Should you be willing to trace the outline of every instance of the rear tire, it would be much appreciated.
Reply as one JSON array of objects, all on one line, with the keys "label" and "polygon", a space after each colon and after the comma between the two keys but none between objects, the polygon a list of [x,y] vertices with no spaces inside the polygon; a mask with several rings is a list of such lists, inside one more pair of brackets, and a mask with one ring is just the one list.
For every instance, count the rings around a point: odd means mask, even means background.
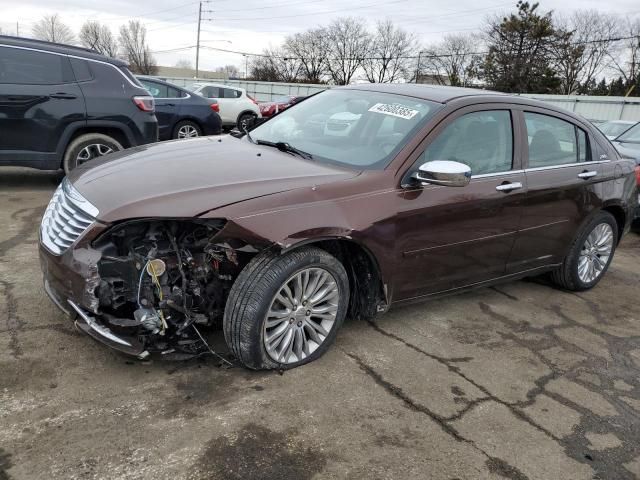
[{"label": "rear tire", "polygon": [[66,174],[81,164],[104,155],[118,151],[123,150],[123,146],[120,143],[110,136],[98,133],[89,133],[76,137],[68,146],[63,159],[63,168]]},{"label": "rear tire", "polygon": [[[305,247],[282,255],[272,252],[266,252],[255,257],[242,271],[234,283],[226,304],[223,323],[224,336],[229,347],[239,362],[250,369],[290,369],[310,362],[320,357],[330,346],[344,320],[349,302],[349,284],[347,274],[342,264],[334,257],[325,251],[314,247]],[[278,295],[297,279],[299,275],[307,275],[307,288],[295,289],[295,282],[290,290],[291,305],[298,305],[290,309],[277,300]],[[283,358],[278,362],[278,353],[271,338],[279,337],[277,331],[286,332],[280,345]],[[311,310],[325,317],[330,308],[331,320],[319,320]],[[288,337],[291,341],[291,354],[283,351]],[[327,333],[319,336],[313,326],[312,321]],[[330,299],[324,302],[313,302],[321,294]],[[299,359],[293,348],[308,342],[299,348]],[[328,281],[322,285],[320,278],[324,278]],[[301,296],[296,295],[296,290],[303,292]],[[316,284],[311,283],[315,273]],[[315,286],[323,286],[314,292]]]},{"label": "rear tire", "polygon": [[202,130],[200,126],[194,122],[188,120],[184,120],[177,123],[174,128],[172,138],[175,139],[183,139],[194,138],[202,136]]},{"label": "rear tire", "polygon": [[255,122],[258,117],[255,113],[246,112],[241,114],[238,118],[237,123],[237,127],[240,131],[244,132],[244,128],[251,128]]},{"label": "rear tire", "polygon": [[[551,274],[552,282],[561,288],[571,291],[583,291],[593,288],[604,276],[613,258],[618,241],[619,235],[617,222],[611,214],[605,211],[601,211],[580,229],[570,249],[561,266]],[[600,233],[604,236],[598,241]],[[596,270],[590,270],[592,264]],[[601,244],[602,248],[595,248]],[[610,247],[608,240],[610,235]]]}]

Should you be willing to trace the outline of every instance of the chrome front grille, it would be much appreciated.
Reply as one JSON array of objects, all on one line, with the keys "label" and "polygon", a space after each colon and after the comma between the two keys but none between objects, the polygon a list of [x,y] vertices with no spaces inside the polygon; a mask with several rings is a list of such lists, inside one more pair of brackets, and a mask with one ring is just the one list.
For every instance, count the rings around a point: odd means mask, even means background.
[{"label": "chrome front grille", "polygon": [[44,214],[41,225],[40,234],[42,243],[53,253],[59,255],[65,252],[87,229],[95,220],[98,210],[78,193],[66,178],[55,192]]}]

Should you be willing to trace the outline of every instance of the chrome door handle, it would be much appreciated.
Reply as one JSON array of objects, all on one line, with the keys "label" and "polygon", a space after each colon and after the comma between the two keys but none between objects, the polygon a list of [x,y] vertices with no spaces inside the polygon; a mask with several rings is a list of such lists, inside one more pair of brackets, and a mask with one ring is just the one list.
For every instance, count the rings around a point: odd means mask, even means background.
[{"label": "chrome door handle", "polygon": [[578,174],[578,177],[582,179],[586,179],[594,177],[599,173],[596,171],[583,171],[582,173]]},{"label": "chrome door handle", "polygon": [[509,183],[503,184],[496,186],[496,190],[500,191],[504,191],[508,192],[514,190],[520,189],[523,187],[522,183],[518,182],[513,182],[515,183]]}]

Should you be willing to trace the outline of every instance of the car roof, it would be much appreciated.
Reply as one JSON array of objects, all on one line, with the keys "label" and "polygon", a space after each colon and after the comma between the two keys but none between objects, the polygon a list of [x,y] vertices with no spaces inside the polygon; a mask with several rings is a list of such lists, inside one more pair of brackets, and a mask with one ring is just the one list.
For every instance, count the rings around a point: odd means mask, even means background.
[{"label": "car roof", "polygon": [[237,90],[244,90],[242,88],[224,84],[220,84],[211,82],[195,82],[191,85],[194,86],[212,86],[222,88],[227,88]]},{"label": "car roof", "polygon": [[440,103],[446,103],[451,100],[463,97],[495,95],[498,96],[507,96],[509,95],[499,92],[479,89],[447,86],[418,84],[409,83],[397,84],[386,83],[382,84],[359,84],[346,86],[337,88],[343,89],[362,90],[396,94],[419,98]]},{"label": "car roof", "polygon": [[48,52],[74,56],[109,63],[118,66],[127,66],[127,62],[102,55],[95,51],[87,48],[38,40],[12,36],[0,35],[0,45],[12,46],[16,47],[34,49]]},{"label": "car roof", "polygon": [[185,88],[174,84],[170,82],[153,77],[145,75],[135,75],[135,77],[139,80],[143,80],[157,83],[174,88],[179,90],[189,92]]}]

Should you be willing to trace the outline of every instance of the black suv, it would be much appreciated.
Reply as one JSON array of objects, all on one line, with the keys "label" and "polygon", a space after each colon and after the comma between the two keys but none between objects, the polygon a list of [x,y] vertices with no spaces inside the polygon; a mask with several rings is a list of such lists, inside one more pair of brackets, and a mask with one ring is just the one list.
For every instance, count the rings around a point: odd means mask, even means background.
[{"label": "black suv", "polygon": [[0,35],[0,165],[24,166],[50,170],[62,168],[67,172],[86,161],[117,150],[158,141],[158,124],[155,116],[153,99],[128,69],[124,62],[103,56],[84,48]]}]

